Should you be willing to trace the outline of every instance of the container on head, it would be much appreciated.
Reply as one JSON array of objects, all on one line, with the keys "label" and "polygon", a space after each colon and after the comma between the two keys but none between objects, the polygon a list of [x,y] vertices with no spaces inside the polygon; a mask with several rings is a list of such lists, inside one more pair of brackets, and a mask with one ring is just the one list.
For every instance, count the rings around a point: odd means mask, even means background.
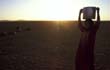
[{"label": "container on head", "polygon": [[96,13],[96,7],[84,7],[82,11],[83,15],[83,19],[95,19]]}]

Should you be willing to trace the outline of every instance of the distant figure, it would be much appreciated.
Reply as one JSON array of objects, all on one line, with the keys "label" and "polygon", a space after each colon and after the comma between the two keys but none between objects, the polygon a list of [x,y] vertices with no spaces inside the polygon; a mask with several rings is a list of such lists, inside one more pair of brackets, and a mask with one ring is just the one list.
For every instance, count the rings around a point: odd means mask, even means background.
[{"label": "distant figure", "polygon": [[99,27],[100,23],[99,8],[97,8],[97,21],[95,22],[92,21],[92,19],[86,19],[84,23],[84,25],[81,21],[81,17],[82,9],[80,10],[78,24],[80,31],[82,32],[79,45],[78,49],[76,53],[76,61],[75,59],[76,70],[95,70],[94,61],[94,47],[95,41],[96,33]]},{"label": "distant figure", "polygon": [[23,29],[19,26],[16,27],[16,32],[21,32],[22,30]]}]

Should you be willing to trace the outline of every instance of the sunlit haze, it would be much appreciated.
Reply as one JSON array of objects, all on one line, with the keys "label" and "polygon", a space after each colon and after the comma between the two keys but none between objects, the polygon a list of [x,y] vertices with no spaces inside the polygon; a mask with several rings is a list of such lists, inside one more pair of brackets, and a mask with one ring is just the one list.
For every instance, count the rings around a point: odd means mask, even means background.
[{"label": "sunlit haze", "polygon": [[110,20],[110,13],[109,15],[110,9],[109,10],[110,4],[110,0],[0,0],[0,20],[77,20],[78,18],[79,10],[84,7],[89,6],[93,6],[100,7],[100,11],[101,19],[104,20]]}]

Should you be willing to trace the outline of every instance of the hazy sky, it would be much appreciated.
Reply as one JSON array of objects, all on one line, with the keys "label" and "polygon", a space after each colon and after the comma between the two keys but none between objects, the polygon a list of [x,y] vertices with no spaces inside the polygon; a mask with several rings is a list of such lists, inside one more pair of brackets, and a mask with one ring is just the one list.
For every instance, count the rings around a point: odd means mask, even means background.
[{"label": "hazy sky", "polygon": [[109,10],[110,4],[110,0],[0,0],[0,20],[77,20],[79,11],[80,9],[86,6],[93,6],[100,7],[100,11],[101,19],[104,20],[110,20],[110,8]]}]

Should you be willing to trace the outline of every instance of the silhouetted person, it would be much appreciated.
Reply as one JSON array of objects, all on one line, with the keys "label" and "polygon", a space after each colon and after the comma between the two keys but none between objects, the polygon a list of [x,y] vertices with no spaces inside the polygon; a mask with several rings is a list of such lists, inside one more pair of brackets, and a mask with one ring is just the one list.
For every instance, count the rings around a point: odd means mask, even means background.
[{"label": "silhouetted person", "polygon": [[22,30],[23,29],[19,26],[16,27],[16,32],[21,32]]},{"label": "silhouetted person", "polygon": [[100,23],[99,8],[97,8],[97,20],[98,21],[94,22],[90,19],[86,19],[84,23],[84,25],[81,21],[81,16],[82,10],[80,10],[78,24],[79,27],[81,32],[82,32],[79,45],[78,49],[76,53],[76,58],[75,62],[76,66],[76,70],[95,70],[94,63],[94,47],[95,41],[96,33],[99,27]]}]

